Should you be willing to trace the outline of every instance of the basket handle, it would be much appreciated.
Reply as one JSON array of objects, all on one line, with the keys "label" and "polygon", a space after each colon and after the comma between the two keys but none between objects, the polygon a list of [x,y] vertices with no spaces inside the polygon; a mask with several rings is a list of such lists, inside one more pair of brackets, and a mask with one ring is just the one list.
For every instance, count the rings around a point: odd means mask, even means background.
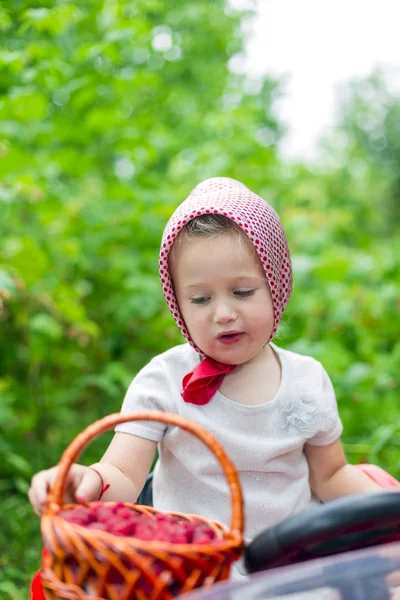
[{"label": "basket handle", "polygon": [[119,424],[131,421],[141,421],[145,420],[161,422],[165,424],[179,427],[193,434],[211,450],[219,462],[221,466],[229,485],[232,506],[231,523],[231,532],[242,536],[244,523],[243,508],[243,496],[237,472],[233,463],[226,453],[221,444],[205,428],[194,422],[172,413],[151,410],[141,412],[117,413],[111,414],[91,424],[75,438],[63,453],[59,462],[56,478],[48,495],[47,508],[46,513],[56,513],[62,505],[66,476],[70,468],[76,461],[85,446],[96,437]]}]

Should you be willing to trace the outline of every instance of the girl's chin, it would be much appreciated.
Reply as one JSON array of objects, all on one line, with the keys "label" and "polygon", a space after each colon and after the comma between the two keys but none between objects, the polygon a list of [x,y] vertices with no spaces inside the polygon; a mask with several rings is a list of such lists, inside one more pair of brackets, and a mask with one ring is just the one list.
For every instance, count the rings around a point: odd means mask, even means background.
[{"label": "girl's chin", "polygon": [[262,359],[265,353],[265,348],[261,348],[258,352],[253,353],[235,352],[216,352],[208,354],[209,357],[218,362],[229,365],[243,365],[257,360]]},{"label": "girl's chin", "polygon": [[229,365],[240,365],[246,363],[252,359],[252,355],[248,356],[243,354],[243,352],[239,353],[229,352],[214,352],[207,355],[208,356],[217,362]]},{"label": "girl's chin", "polygon": [[244,361],[238,360],[233,355],[229,356],[226,355],[226,353],[218,352],[211,352],[207,353],[206,351],[205,356],[206,356],[217,362],[218,362],[229,365],[235,365],[239,364]]}]

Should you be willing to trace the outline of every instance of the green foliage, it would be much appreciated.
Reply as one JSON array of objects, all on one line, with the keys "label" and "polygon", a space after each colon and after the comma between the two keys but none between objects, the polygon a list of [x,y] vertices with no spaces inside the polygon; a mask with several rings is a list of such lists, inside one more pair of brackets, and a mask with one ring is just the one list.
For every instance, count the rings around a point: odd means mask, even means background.
[{"label": "green foliage", "polygon": [[[335,180],[341,188],[341,195],[351,186],[358,199],[356,210],[369,208],[369,213],[364,215],[362,225],[367,226],[366,235],[379,231],[394,236],[400,225],[400,99],[393,89],[393,83],[399,75],[398,68],[377,69],[370,77],[353,81],[343,87],[340,96],[339,126],[335,136],[328,139],[326,144],[330,158],[341,166],[339,178],[335,172]],[[365,194],[367,188],[369,193]]]},{"label": "green foliage", "polygon": [[[280,83],[267,79],[250,81],[229,71],[230,60],[242,49],[239,13],[229,11],[222,0],[163,3],[159,0],[93,0],[83,3],[20,0],[0,3],[0,301],[0,489],[3,494],[0,528],[0,597],[20,600],[40,559],[40,527],[25,498],[32,473],[56,463],[65,447],[88,423],[117,410],[133,376],[149,358],[182,340],[163,299],[157,272],[158,249],[163,228],[170,214],[199,180],[216,175],[227,175],[241,180],[274,205],[282,217],[291,245],[296,286],[276,342],[294,350],[311,354],[322,361],[334,380],[345,428],[344,442],[351,461],[373,460],[399,477],[400,459],[396,400],[400,359],[397,319],[399,308],[399,243],[396,234],[396,182],[400,180],[396,135],[390,127],[399,105],[380,82],[360,82],[344,108],[345,120],[325,151],[331,162],[324,168],[285,165],[275,151],[284,129],[275,117],[274,104],[280,92]],[[382,112],[376,118],[392,141],[384,148],[367,149],[364,132],[377,98],[382,98]],[[111,438],[111,433],[92,443],[82,460],[96,461]],[[359,102],[366,85],[375,85],[374,103],[365,100],[360,114]],[[337,147],[344,130],[351,141],[346,148]]]},{"label": "green foliage", "polygon": [[[243,158],[255,154],[249,164],[250,174],[272,173],[277,161],[274,144],[281,131],[272,114],[271,99],[278,88],[273,81],[262,81],[258,94],[243,92],[243,78],[229,74],[228,59],[241,48],[239,14],[229,13],[221,0],[211,4],[205,0],[184,3],[91,1],[78,6],[68,2],[20,2],[2,3],[1,22],[4,33],[0,56],[0,206],[0,282],[1,286],[0,425],[0,475],[4,492],[12,493],[14,504],[4,506],[5,519],[18,520],[17,505],[29,515],[24,498],[32,473],[55,463],[66,446],[85,425],[106,414],[117,411],[131,378],[148,359],[181,339],[162,297],[157,271],[157,257],[162,230],[170,213],[200,178],[224,173],[244,179],[246,170]],[[0,582],[16,581],[7,551],[0,560]],[[91,446],[84,460],[95,460],[107,445],[107,435]],[[29,560],[17,580],[28,582],[34,561]],[[23,540],[11,549],[22,559]],[[9,540],[2,532],[0,542],[4,549]],[[253,143],[258,130],[264,136],[259,143]],[[34,548],[39,563],[37,527]],[[32,529],[38,521],[31,515]]]},{"label": "green foliage", "polygon": [[32,518],[32,510],[25,496],[18,494],[5,497],[3,493],[2,497],[0,518],[1,542],[1,554],[0,597],[5,600],[25,600],[28,596],[28,583],[30,578],[37,569],[40,562],[42,548],[39,518]]}]

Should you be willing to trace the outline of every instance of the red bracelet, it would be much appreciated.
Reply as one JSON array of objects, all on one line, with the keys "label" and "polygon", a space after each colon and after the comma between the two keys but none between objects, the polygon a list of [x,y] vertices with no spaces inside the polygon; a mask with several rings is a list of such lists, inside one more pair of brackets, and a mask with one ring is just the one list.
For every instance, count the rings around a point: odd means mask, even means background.
[{"label": "red bracelet", "polygon": [[101,489],[100,494],[97,500],[97,501],[101,500],[102,497],[106,491],[110,488],[110,484],[104,484],[104,480],[101,474],[98,470],[91,466],[89,468],[96,472],[100,478],[101,482]]}]

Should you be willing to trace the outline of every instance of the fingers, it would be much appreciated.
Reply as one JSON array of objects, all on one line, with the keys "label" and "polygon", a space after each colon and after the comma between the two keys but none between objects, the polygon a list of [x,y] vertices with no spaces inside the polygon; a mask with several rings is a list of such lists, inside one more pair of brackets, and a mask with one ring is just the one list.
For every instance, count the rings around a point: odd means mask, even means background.
[{"label": "fingers", "polygon": [[[53,468],[41,471],[35,475],[32,479],[30,488],[28,492],[28,497],[35,513],[40,517],[46,506],[48,494],[57,474],[58,467],[53,467]],[[75,491],[81,481],[83,472],[87,468],[80,465],[73,464],[67,476],[65,484],[64,496],[63,501],[66,503],[75,502]]]},{"label": "fingers", "polygon": [[34,511],[37,516],[41,516],[41,505],[37,497],[37,496],[32,488],[30,488],[28,492],[28,497]]},{"label": "fingers", "polygon": [[[84,503],[99,499],[102,487],[102,481],[98,473],[92,469],[83,465],[73,464],[67,476],[63,501],[67,503],[74,502]],[[30,488],[28,492],[28,497],[35,513],[39,516],[41,516],[46,506],[48,493],[57,475],[57,466],[53,468],[38,472],[32,479]]]},{"label": "fingers", "polygon": [[76,488],[75,495],[77,502],[83,503],[93,501],[98,499],[100,495],[102,488],[102,481],[98,473],[92,469],[88,467],[84,467],[84,470],[81,474],[80,480]]},{"label": "fingers", "polygon": [[56,473],[56,469],[54,468],[37,473],[32,479],[30,488],[28,492],[28,497],[35,513],[39,516],[41,515],[46,504],[48,491],[55,478]]}]

